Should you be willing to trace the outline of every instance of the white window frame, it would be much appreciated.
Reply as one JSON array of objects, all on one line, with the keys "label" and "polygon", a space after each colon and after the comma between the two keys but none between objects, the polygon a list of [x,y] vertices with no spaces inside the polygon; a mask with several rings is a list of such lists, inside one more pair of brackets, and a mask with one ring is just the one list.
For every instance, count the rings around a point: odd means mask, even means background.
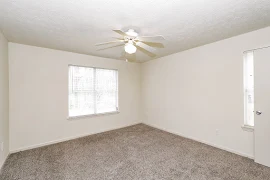
[{"label": "white window frame", "polygon": [[[67,67],[68,75],[68,89],[67,87],[68,93],[67,92],[68,96],[68,108],[67,106],[68,111],[68,115],[67,119],[70,120],[72,120],[80,118],[94,117],[107,115],[111,115],[120,113],[119,102],[119,73],[118,69],[106,68],[97,67],[89,66],[80,65],[68,64],[68,69]],[[117,71],[117,106],[118,106],[116,111],[101,113],[90,114],[84,115],[73,116],[69,116],[69,102],[70,104],[69,97],[69,67],[71,66],[83,67],[88,68],[93,68],[94,70],[97,69],[114,70]]]}]

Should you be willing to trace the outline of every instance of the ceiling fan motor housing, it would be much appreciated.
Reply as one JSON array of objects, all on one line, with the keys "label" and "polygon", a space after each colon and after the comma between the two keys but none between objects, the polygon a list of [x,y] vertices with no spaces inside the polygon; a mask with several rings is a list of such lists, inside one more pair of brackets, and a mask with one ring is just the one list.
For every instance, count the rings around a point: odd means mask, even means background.
[{"label": "ceiling fan motor housing", "polygon": [[132,29],[130,29],[125,33],[129,36],[135,38],[138,36],[138,33],[134,32],[136,31]]}]

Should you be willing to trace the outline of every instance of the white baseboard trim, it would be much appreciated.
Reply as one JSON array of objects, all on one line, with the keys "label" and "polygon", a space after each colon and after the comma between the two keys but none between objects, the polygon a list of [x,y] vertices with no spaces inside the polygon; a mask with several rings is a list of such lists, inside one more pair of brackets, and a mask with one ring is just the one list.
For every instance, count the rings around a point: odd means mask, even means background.
[{"label": "white baseboard trim", "polygon": [[143,122],[143,124],[147,125],[154,128],[159,129],[163,131],[165,131],[179,136],[189,139],[205,144],[219,149],[224,150],[228,152],[229,152],[245,157],[252,159],[254,159],[254,156],[240,152],[234,150],[229,148],[225,147],[215,144],[211,143],[191,137],[183,135],[183,134],[173,131],[163,128],[161,128],[155,125],[150,124]]},{"label": "white baseboard trim", "polygon": [[10,155],[10,152],[5,159],[1,165],[0,163],[0,175],[2,172],[2,168],[6,162]]},{"label": "white baseboard trim", "polygon": [[23,151],[37,148],[46,146],[63,142],[80,138],[85,137],[87,136],[101,133],[113,130],[115,130],[131,126],[143,123],[141,122],[135,122],[137,123],[132,123],[128,125],[121,126],[112,128],[110,128],[96,132],[88,133],[74,136],[60,139],[55,140],[46,142],[45,143],[41,143],[29,146],[22,147],[17,149],[10,150],[10,154],[11,154]]}]

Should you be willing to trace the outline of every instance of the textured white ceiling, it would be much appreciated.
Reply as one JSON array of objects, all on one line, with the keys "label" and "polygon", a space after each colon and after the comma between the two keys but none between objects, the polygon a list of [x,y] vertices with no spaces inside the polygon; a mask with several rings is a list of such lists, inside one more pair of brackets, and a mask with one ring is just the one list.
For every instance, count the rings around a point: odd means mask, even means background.
[{"label": "textured white ceiling", "polygon": [[[107,41],[114,40],[111,38],[119,36],[111,30],[116,29],[128,30],[130,28],[134,29],[141,35],[163,35],[167,40],[164,42],[165,48],[157,50],[158,57],[163,56],[219,40],[265,27],[270,25],[270,0],[0,0],[0,27],[9,41],[25,44],[50,48],[80,53],[111,58],[119,59],[123,48],[119,47],[102,51],[98,51],[94,44]],[[136,52],[137,60],[144,61],[151,59],[146,55],[140,52]]]}]

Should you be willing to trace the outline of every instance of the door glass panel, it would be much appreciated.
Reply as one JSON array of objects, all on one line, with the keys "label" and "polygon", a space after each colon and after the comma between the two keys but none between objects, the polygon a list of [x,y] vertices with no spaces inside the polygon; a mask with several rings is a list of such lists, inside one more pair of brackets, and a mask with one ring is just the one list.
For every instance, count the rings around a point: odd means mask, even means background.
[{"label": "door glass panel", "polygon": [[250,126],[254,126],[254,60],[253,51],[249,51],[249,52],[244,53],[244,93],[245,115],[244,125]]}]

